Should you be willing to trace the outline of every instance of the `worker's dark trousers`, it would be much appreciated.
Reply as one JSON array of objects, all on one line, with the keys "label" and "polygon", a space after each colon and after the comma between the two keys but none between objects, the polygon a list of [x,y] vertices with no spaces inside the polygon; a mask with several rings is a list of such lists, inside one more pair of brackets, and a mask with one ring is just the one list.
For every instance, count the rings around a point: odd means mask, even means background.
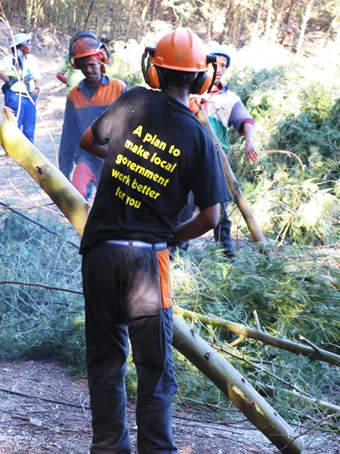
[{"label": "worker's dark trousers", "polygon": [[92,416],[93,440],[90,452],[94,454],[108,453],[113,454],[131,453],[131,444],[127,425],[125,384],[124,377],[128,352],[128,338],[130,337],[134,362],[136,366],[138,378],[137,406],[136,413],[138,432],[137,446],[139,454],[168,453],[177,453],[172,440],[172,430],[171,421],[173,396],[177,390],[177,386],[173,371],[171,352],[172,330],[172,309],[161,309],[160,277],[156,250],[150,249],[139,249],[131,247],[113,246],[103,243],[89,251],[83,258],[83,284],[85,297],[87,364]]},{"label": "worker's dark trousers", "polygon": [[227,204],[222,202],[221,207],[221,215],[220,222],[214,230],[214,235],[215,241],[222,243],[223,250],[226,256],[232,256],[234,252],[234,247],[231,235],[231,222],[227,212]]},{"label": "worker's dark trousers", "polygon": [[[227,212],[227,203],[221,203],[221,214],[220,221],[218,225],[214,230],[214,237],[215,241],[221,243],[221,244],[226,256],[231,256],[234,251],[234,247],[231,235],[231,226],[232,224]],[[188,220],[192,217],[195,211],[196,207],[192,193],[190,192],[187,206],[183,209],[178,220],[178,224],[183,223]],[[188,250],[189,241],[184,241],[179,243],[173,248],[172,253],[174,253],[176,248],[179,248],[183,250]]]}]

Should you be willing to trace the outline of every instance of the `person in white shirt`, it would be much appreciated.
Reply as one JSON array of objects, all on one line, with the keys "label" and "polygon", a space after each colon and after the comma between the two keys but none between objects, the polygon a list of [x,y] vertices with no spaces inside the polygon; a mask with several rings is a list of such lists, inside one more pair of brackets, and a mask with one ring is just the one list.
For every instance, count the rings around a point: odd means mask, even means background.
[{"label": "person in white shirt", "polygon": [[13,110],[18,122],[18,126],[29,140],[34,144],[34,135],[36,123],[36,104],[39,96],[42,77],[35,61],[31,57],[31,34],[19,33],[14,35],[13,39],[14,41],[11,47],[11,54],[0,59],[0,79],[5,82],[2,87],[5,99],[5,105]]}]

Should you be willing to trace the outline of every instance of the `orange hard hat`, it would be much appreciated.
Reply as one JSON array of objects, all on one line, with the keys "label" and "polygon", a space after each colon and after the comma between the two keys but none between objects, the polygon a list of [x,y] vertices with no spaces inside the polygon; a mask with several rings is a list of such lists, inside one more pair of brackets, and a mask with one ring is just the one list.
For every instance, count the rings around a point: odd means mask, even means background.
[{"label": "orange hard hat", "polygon": [[88,37],[84,37],[86,38],[81,38],[76,41],[73,46],[71,53],[72,58],[75,59],[83,58],[101,53],[102,50],[100,41],[94,38]]},{"label": "orange hard hat", "polygon": [[208,70],[207,54],[202,40],[194,33],[190,30],[185,28],[178,28],[173,31],[165,35],[159,42],[151,59],[151,63],[160,67],[179,71],[198,72],[204,72]]}]

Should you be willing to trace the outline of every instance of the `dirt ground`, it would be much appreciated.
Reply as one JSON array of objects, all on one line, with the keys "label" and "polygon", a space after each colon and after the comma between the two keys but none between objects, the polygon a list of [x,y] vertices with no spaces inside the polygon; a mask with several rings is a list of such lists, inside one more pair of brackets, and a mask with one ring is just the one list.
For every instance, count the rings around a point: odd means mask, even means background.
[{"label": "dirt ground", "polygon": [[[87,454],[91,440],[91,432],[89,402],[86,380],[73,377],[66,368],[55,363],[32,362],[0,363],[0,453],[40,454],[44,453]],[[198,411],[183,408],[175,412],[173,420],[174,436],[180,454],[271,454],[278,453],[277,449],[258,431],[245,421],[243,415],[235,411],[228,413],[229,424],[215,422],[211,417],[208,421]],[[332,436],[314,432],[305,437],[307,448],[302,452],[312,454],[340,454],[340,440]],[[134,402],[130,402],[128,408],[129,424],[133,447],[133,453],[135,453],[136,427],[134,416]]]},{"label": "dirt ground", "polygon": [[[88,453],[91,437],[89,401],[86,380],[73,377],[66,368],[55,363],[31,362],[0,363],[0,453],[38,454],[43,453],[82,454]],[[207,420],[194,409],[184,407],[174,415],[174,435],[180,454],[196,453],[201,454],[253,454],[258,453],[273,454],[279,451],[256,429],[244,420],[244,416],[235,410],[228,415],[229,424],[222,424],[212,419]],[[55,77],[58,60],[51,61],[39,56],[40,66],[44,81],[38,106],[39,112],[36,133],[36,146],[55,164],[59,144],[65,101],[65,88]],[[13,165],[8,157],[0,156],[1,199],[13,202],[20,201],[21,208],[27,201],[31,204],[33,199],[21,193],[24,187],[27,191],[29,176],[23,180],[21,170]],[[340,442],[339,437],[314,430],[304,437],[306,446],[304,453],[313,454],[340,454]],[[129,422],[133,445],[135,448],[136,430],[134,415],[134,402],[129,402]],[[314,424],[308,423],[305,428],[299,428],[298,433],[305,431]],[[37,191],[35,186],[32,192]],[[5,170],[10,166],[10,171]]]},{"label": "dirt ground", "polygon": [[[47,452],[81,454],[87,453],[91,439],[90,411],[86,380],[76,379],[69,374],[65,367],[52,363],[25,362],[27,363],[14,363],[0,364],[0,453],[27,453],[38,454]],[[269,443],[259,437],[256,430],[243,429],[236,424],[230,427],[211,422],[205,422],[196,414],[176,414],[174,418],[174,434],[180,453],[205,453],[209,451],[213,454],[224,453],[273,453]],[[134,403],[130,401],[128,411],[133,446],[135,447],[136,431],[134,416]],[[245,419],[239,416],[238,420]]]}]

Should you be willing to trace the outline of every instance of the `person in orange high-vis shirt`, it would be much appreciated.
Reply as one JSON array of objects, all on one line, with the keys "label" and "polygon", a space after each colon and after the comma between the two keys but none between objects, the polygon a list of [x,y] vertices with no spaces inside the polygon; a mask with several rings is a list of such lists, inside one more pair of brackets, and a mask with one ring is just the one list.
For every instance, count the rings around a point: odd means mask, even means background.
[{"label": "person in orange high-vis shirt", "polygon": [[109,56],[106,49],[93,33],[83,32],[79,39],[74,42],[70,50],[70,60],[74,68],[81,70],[86,78],[70,91],[67,99],[62,133],[59,152],[59,167],[62,172],[72,183],[81,194],[87,199],[91,196],[93,185],[97,186],[104,163],[103,159],[90,155],[78,145],[83,133],[94,120],[103,113],[120,94],[126,90],[126,86],[122,81],[114,79],[110,80],[105,74],[105,64]]}]

